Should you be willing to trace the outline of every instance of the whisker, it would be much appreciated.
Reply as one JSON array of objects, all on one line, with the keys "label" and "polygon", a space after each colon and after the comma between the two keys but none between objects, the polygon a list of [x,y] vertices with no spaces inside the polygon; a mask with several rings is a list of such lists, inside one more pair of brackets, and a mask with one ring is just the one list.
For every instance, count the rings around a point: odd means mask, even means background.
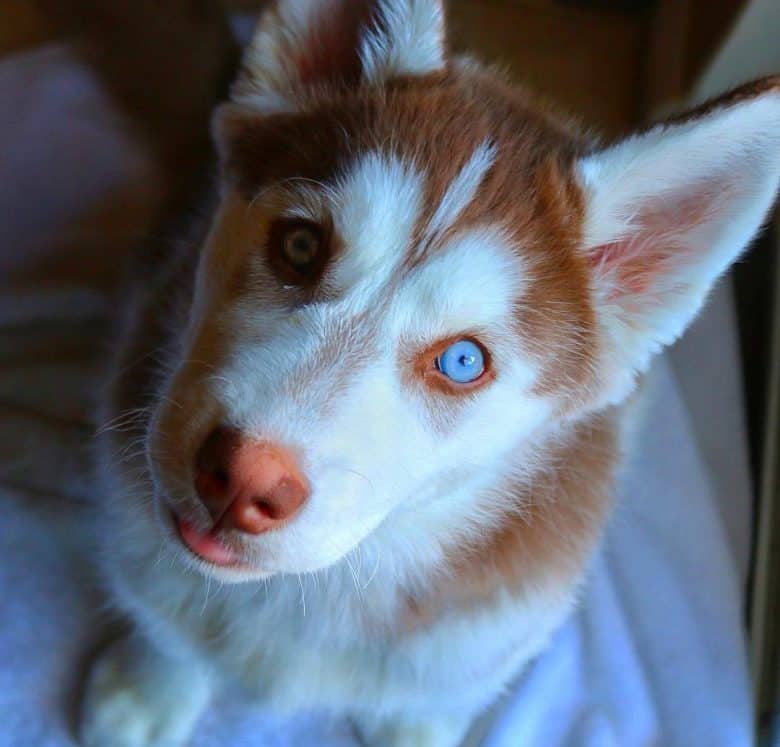
[{"label": "whisker", "polygon": [[306,611],[305,590],[304,583],[302,577],[300,573],[297,574],[299,582],[301,594],[301,603],[303,611],[303,616],[306,617]]},{"label": "whisker", "polygon": [[376,560],[374,568],[369,578],[363,588],[365,591],[377,575],[381,558],[378,548],[375,550],[376,554]]}]

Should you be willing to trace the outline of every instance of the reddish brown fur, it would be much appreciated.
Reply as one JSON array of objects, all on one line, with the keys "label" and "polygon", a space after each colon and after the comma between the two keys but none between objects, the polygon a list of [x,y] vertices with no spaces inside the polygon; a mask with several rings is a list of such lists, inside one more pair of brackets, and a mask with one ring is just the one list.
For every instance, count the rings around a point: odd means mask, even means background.
[{"label": "reddish brown fur", "polygon": [[515,487],[521,491],[515,498],[514,505],[519,510],[507,519],[488,541],[452,561],[460,587],[469,584],[485,589],[494,584],[493,571],[498,573],[506,588],[517,591],[532,578],[569,579],[581,571],[583,556],[589,552],[595,538],[602,529],[604,517],[610,501],[613,474],[618,456],[617,429],[614,414],[606,414],[577,425],[573,434],[563,443],[553,445],[546,457],[546,466],[529,485]]},{"label": "reddish brown fur", "polygon": [[290,57],[295,61],[294,65],[299,77],[299,82],[303,87],[338,81],[350,86],[359,83],[362,71],[359,53],[359,40],[370,20],[374,6],[365,0],[342,0],[336,4],[322,6],[320,14],[312,20],[307,38],[296,45],[296,49],[290,51]]},{"label": "reddish brown fur", "polygon": [[603,526],[610,506],[613,479],[618,460],[617,414],[609,411],[579,424],[564,442],[549,445],[544,465],[529,483],[511,483],[502,488],[507,497],[507,513],[496,529],[485,538],[466,547],[453,548],[445,573],[435,580],[428,595],[406,599],[405,624],[413,629],[426,624],[448,610],[488,603],[502,590],[520,596],[544,589],[567,589],[582,573]]},{"label": "reddish brown fur", "polygon": [[[717,110],[727,108],[758,97],[772,91],[780,93],[780,75],[770,75],[739,86],[721,95],[704,102],[700,106],[672,116],[659,123],[665,125],[675,125],[682,124],[703,118]],[[659,122],[649,128],[655,127]]]}]

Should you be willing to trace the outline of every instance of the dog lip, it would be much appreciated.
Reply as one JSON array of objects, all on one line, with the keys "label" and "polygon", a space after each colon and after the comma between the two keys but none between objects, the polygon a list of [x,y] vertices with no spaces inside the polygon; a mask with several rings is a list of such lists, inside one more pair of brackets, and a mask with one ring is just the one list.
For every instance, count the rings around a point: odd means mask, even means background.
[{"label": "dog lip", "polygon": [[214,531],[202,532],[193,523],[174,515],[174,519],[179,537],[186,547],[190,551],[199,558],[215,565],[225,567],[237,567],[242,565],[240,557],[236,551],[226,545],[215,536]]}]

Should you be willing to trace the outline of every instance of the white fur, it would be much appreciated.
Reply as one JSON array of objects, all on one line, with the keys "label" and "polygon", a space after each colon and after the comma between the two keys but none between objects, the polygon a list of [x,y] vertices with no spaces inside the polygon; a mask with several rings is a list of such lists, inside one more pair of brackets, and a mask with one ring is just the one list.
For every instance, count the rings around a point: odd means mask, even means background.
[{"label": "white fur", "polygon": [[183,743],[188,739],[210,695],[210,678],[197,658],[173,659],[163,656],[136,635],[113,643],[103,654],[91,672],[87,688],[87,699],[83,709],[86,716],[81,729],[82,744],[86,747],[169,747]]},{"label": "white fur", "polygon": [[386,283],[401,261],[408,245],[421,208],[423,179],[410,164],[403,163],[396,157],[370,152],[362,157],[336,186],[329,207],[335,230],[351,250],[338,257],[329,271],[328,280],[340,289],[353,288],[359,282],[365,283],[366,289]]},{"label": "white fur", "polygon": [[511,317],[512,304],[523,292],[527,279],[522,266],[522,261],[512,253],[511,244],[501,231],[490,225],[466,230],[453,237],[444,248],[433,251],[425,264],[407,281],[394,305],[399,318],[396,324],[412,329],[424,324],[425,328],[417,334],[423,340],[460,333],[468,329],[489,329],[506,326]]},{"label": "white fur", "polygon": [[[624,262],[642,262],[642,249],[651,250],[664,242],[673,248],[664,267],[659,266],[642,294],[619,288],[619,257],[596,268],[594,290],[609,344],[605,354],[610,360],[611,400],[620,401],[633,386],[634,372],[645,370],[652,356],[680,335],[701,307],[712,284],[743,251],[756,232],[773,201],[780,178],[780,93],[769,93],[756,99],[722,108],[701,119],[670,126],[660,126],[585,159],[580,166],[581,179],[588,195],[586,247],[595,248],[635,236],[640,250]],[[677,223],[663,219],[682,200],[693,200],[702,208],[703,220]],[[660,218],[648,227],[637,226],[637,216],[647,209],[658,209]]]},{"label": "white fur", "polygon": [[444,21],[442,4],[435,0],[379,0],[377,14],[382,20],[382,31],[373,31],[365,34],[360,51],[365,80],[378,84],[390,77],[405,75],[421,75],[439,70],[444,67]]}]

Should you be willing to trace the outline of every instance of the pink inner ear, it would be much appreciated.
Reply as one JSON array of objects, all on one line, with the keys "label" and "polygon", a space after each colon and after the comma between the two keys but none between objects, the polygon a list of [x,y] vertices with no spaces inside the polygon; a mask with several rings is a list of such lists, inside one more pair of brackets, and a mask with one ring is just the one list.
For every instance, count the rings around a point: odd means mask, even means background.
[{"label": "pink inner ear", "polygon": [[374,4],[368,0],[324,0],[309,21],[308,35],[297,43],[295,62],[298,78],[304,86],[331,83],[341,83],[354,84],[359,82],[362,72],[359,51],[360,42],[365,29],[369,27]]},{"label": "pink inner ear", "polygon": [[673,194],[657,196],[649,199],[649,204],[640,209],[631,222],[633,229],[627,237],[592,248],[588,254],[598,276],[609,278],[610,288],[606,298],[613,300],[626,296],[639,296],[651,294],[654,287],[685,284],[684,271],[686,265],[695,261],[699,251],[706,251],[709,246],[698,246],[692,236],[696,230],[715,215],[719,206],[728,201],[727,188],[718,194],[709,182],[699,185],[686,195]]}]

